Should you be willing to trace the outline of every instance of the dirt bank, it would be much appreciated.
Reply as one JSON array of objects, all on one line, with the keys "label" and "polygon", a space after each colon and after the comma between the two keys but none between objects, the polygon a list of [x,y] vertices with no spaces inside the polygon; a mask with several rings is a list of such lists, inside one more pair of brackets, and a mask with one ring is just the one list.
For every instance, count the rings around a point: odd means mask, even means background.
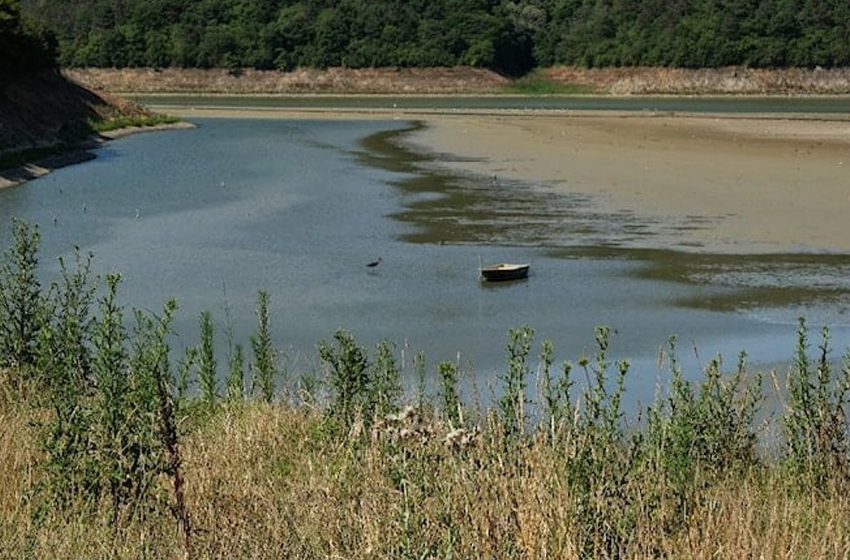
[{"label": "dirt bank", "polygon": [[[511,81],[491,71],[473,68],[383,69],[300,69],[291,72],[213,69],[89,69],[65,69],[67,76],[95,90],[117,93],[161,93],[184,92],[201,93],[264,94],[492,94],[505,93]],[[850,69],[790,69],[764,70],[741,68],[702,69],[636,68],[585,69],[566,67],[556,67],[538,71],[534,76],[591,93],[619,95],[653,94],[850,95]]]}]

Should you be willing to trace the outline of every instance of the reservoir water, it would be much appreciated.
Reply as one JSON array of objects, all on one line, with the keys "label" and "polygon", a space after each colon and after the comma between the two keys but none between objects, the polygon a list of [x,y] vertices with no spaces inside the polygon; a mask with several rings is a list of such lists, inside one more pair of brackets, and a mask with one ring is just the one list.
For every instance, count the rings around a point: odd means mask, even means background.
[{"label": "reservoir water", "polygon": [[[41,265],[47,279],[59,273],[57,257],[71,255],[75,245],[92,254],[95,273],[120,272],[123,278],[119,294],[125,304],[159,313],[166,298],[176,297],[180,306],[171,343],[176,352],[197,343],[198,317],[204,309],[213,313],[221,349],[227,345],[227,331],[247,348],[256,324],[256,292],[265,288],[271,297],[271,327],[283,370],[306,373],[319,368],[317,345],[340,329],[350,330],[359,344],[371,347],[383,338],[394,342],[407,371],[414,353],[423,352],[429,376],[440,361],[458,362],[467,383],[487,397],[499,372],[506,370],[505,348],[509,329],[529,325],[537,331],[530,365],[536,369],[542,339],[554,343],[556,364],[595,354],[594,329],[601,324],[615,329],[608,357],[632,362],[626,390],[632,403],[649,400],[666,374],[659,371],[658,353],[675,334],[680,360],[688,377],[697,378],[708,360],[721,355],[725,368],[734,369],[739,351],[746,350],[751,369],[772,367],[793,358],[797,317],[804,314],[812,327],[829,326],[839,355],[850,341],[847,315],[849,258],[839,255],[791,255],[769,258],[684,255],[664,252],[605,248],[552,236],[518,236],[498,220],[479,217],[467,228],[441,229],[432,204],[447,200],[446,187],[474,198],[478,214],[521,219],[540,210],[537,228],[546,231],[581,202],[517,184],[509,196],[487,196],[483,178],[446,176],[418,163],[420,157],[397,144],[411,122],[366,120],[196,119],[197,128],[131,136],[104,144],[93,161],[59,170],[23,186],[0,191],[0,221],[5,241],[13,215],[39,225],[42,238]],[[529,280],[497,285],[481,284],[477,270],[480,262],[531,262]],[[457,212],[455,223],[462,223],[470,207],[442,203],[441,213]],[[379,267],[365,266],[380,256]]]}]

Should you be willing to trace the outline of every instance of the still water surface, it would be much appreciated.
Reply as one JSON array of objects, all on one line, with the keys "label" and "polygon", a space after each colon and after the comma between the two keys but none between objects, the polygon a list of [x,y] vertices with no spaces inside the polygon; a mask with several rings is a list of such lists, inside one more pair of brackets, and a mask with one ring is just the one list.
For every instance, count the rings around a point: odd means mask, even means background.
[{"label": "still water surface", "polygon": [[[518,184],[512,196],[486,198],[486,178],[454,177],[437,172],[394,140],[413,125],[402,121],[197,119],[195,129],[136,135],[108,143],[93,161],[61,170],[17,188],[0,191],[0,223],[8,224],[14,215],[41,226],[43,267],[47,278],[58,274],[57,256],[70,256],[74,246],[93,253],[96,273],[120,272],[124,278],[120,293],[125,304],[157,312],[170,296],[180,303],[173,344],[176,351],[197,343],[197,319],[203,309],[213,312],[222,348],[228,324],[235,340],[247,346],[256,324],[254,308],[258,289],[270,292],[273,337],[288,371],[305,371],[317,368],[317,344],[340,328],[351,331],[359,343],[370,346],[384,338],[396,342],[409,370],[412,354],[423,350],[430,375],[440,360],[458,361],[486,398],[495,375],[506,367],[507,330],[529,324],[537,332],[532,368],[543,338],[554,342],[556,363],[594,353],[594,328],[600,324],[614,328],[610,358],[631,360],[628,394],[631,403],[652,399],[659,377],[658,352],[671,334],[678,337],[679,357],[689,377],[697,377],[706,361],[720,354],[728,368],[734,368],[739,351],[746,350],[751,364],[771,365],[793,357],[797,315],[805,314],[813,326],[830,325],[839,352],[850,338],[846,313],[848,258],[841,256],[774,256],[764,259],[686,255],[598,246],[594,235],[532,238],[515,233],[536,208],[545,216],[535,227],[542,231],[555,227],[582,202]],[[480,260],[531,262],[530,279],[503,285],[481,284],[476,273]],[[456,201],[458,196],[473,197],[478,216]],[[378,268],[365,265],[380,256]]]}]

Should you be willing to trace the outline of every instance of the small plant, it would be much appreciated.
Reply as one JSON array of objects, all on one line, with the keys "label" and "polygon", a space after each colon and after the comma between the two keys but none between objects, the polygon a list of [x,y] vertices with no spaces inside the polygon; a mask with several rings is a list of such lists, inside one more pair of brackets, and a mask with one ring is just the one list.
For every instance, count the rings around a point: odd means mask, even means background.
[{"label": "small plant", "polygon": [[45,320],[45,311],[38,274],[38,255],[40,236],[37,226],[31,226],[18,219],[13,219],[11,235],[14,244],[6,250],[0,263],[0,365],[15,368],[22,368],[34,365],[36,354],[36,340]]},{"label": "small plant", "polygon": [[463,425],[463,414],[461,402],[457,392],[458,372],[455,363],[444,361],[439,363],[437,367],[440,380],[440,401],[442,405],[443,411],[450,424],[454,429]]},{"label": "small plant", "polygon": [[788,463],[797,475],[809,479],[813,487],[823,487],[823,483],[835,476],[842,478],[848,476],[848,449],[850,445],[845,411],[850,393],[850,354],[846,354],[841,372],[835,374],[830,361],[829,330],[823,327],[819,358],[813,365],[808,356],[808,330],[804,318],[800,318],[799,323],[795,365],[791,370],[787,381],[788,393],[787,409],[784,418],[788,452]]},{"label": "small plant", "polygon": [[244,352],[241,344],[235,344],[233,348],[233,352],[229,360],[229,372],[226,384],[226,398],[230,401],[238,401],[244,399]]},{"label": "small plant", "polygon": [[413,368],[416,381],[416,397],[417,407],[419,410],[423,410],[426,403],[426,366],[424,353],[420,351],[413,356]]},{"label": "small plant", "polygon": [[[175,413],[176,408],[169,382],[171,376],[168,360],[169,348],[165,341],[177,305],[174,300],[170,300],[165,304],[163,318],[149,317],[136,310],[137,327],[134,342],[135,348],[131,362],[141,382],[139,386],[148,386],[148,390],[137,397],[148,399],[154,395],[150,395],[151,383],[155,389],[158,417],[151,419],[158,428],[158,443],[155,436],[151,438],[151,447],[157,454],[149,465],[151,473],[145,473],[154,477],[160,473],[171,477],[174,500],[171,510],[177,521],[185,558],[191,558],[192,540],[191,522],[185,497],[185,487],[181,453]],[[162,446],[161,456],[156,448]]]},{"label": "small plant", "polygon": [[215,334],[215,330],[210,311],[203,311],[200,316],[200,322],[199,327],[201,340],[198,354],[199,358],[199,377],[202,401],[208,406],[211,407],[215,406],[218,395],[217,378],[217,363],[215,357],[214,338]]},{"label": "small plant", "polygon": [[398,409],[398,404],[403,392],[401,384],[401,372],[398,367],[393,352],[394,346],[387,340],[377,343],[374,363],[372,367],[371,383],[369,400],[370,404],[369,408],[373,410],[373,414],[384,416]]},{"label": "small plant", "polygon": [[572,386],[571,375],[572,365],[568,362],[563,363],[562,376],[555,383],[551,374],[553,346],[550,340],[544,340],[541,347],[541,367],[540,390],[546,429],[549,437],[552,441],[556,441],[559,431],[564,420],[570,418],[570,394]]},{"label": "small plant", "polygon": [[258,331],[250,338],[255,360],[253,370],[254,387],[259,389],[261,398],[266,402],[272,402],[275,394],[275,383],[276,371],[274,349],[272,345],[269,322],[269,296],[267,291],[261,290],[258,295],[257,315],[258,319]]},{"label": "small plant", "polygon": [[368,413],[364,409],[367,404],[367,399],[370,389],[369,363],[366,350],[356,344],[353,336],[345,330],[338,330],[334,335],[338,348],[333,348],[324,341],[320,343],[319,354],[322,361],[330,366],[330,375],[329,384],[335,394],[331,406],[331,414],[342,419],[347,426],[352,424],[356,412]]},{"label": "small plant", "polygon": [[506,435],[518,435],[524,432],[526,418],[525,407],[528,402],[526,394],[527,384],[527,377],[530,371],[527,360],[534,334],[534,330],[526,326],[520,329],[510,329],[509,334],[510,341],[507,347],[508,363],[508,371],[502,377],[505,392],[498,402]]}]

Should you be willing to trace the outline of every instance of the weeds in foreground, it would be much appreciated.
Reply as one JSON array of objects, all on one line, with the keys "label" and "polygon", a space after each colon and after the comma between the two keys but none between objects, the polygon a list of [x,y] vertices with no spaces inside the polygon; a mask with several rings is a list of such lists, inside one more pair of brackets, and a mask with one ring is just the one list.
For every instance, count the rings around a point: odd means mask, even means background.
[{"label": "weeds in foreground", "polygon": [[[481,403],[465,403],[458,390],[458,366],[448,362],[437,364],[437,395],[426,393],[424,356],[418,355],[408,373],[393,344],[381,341],[371,352],[343,330],[319,346],[320,371],[302,374],[302,393],[287,395],[274,384],[281,366],[271,344],[267,294],[258,298],[258,328],[253,338],[255,395],[243,392],[243,358],[237,344],[229,344],[226,399],[217,398],[212,315],[201,315],[201,340],[171,367],[168,340],[176,303],[167,301],[160,317],[133,309],[134,327],[127,330],[127,309],[118,303],[119,276],[107,275],[95,301],[99,279],[89,279],[89,260],[77,256],[76,266],[46,291],[37,284],[37,232],[18,222],[9,264],[0,265],[0,312],[6,318],[35,309],[19,343],[0,346],[0,556],[100,558],[247,557],[493,557],[497,558],[742,557],[845,557],[850,548],[846,412],[850,356],[838,368],[830,358],[827,329],[815,360],[810,359],[805,321],[800,321],[795,363],[783,388],[784,447],[776,456],[758,451],[762,392],[761,374],[748,372],[743,352],[734,371],[725,371],[720,357],[710,361],[698,376],[687,376],[677,362],[675,337],[668,343],[669,390],[632,420],[621,409],[630,364],[609,362],[610,328],[597,328],[594,352],[554,371],[552,342],[541,342],[537,393],[528,387],[534,332],[528,327],[510,331],[500,399],[495,410],[471,417],[464,412]],[[409,398],[401,389],[407,375],[415,376],[417,394]]]}]

